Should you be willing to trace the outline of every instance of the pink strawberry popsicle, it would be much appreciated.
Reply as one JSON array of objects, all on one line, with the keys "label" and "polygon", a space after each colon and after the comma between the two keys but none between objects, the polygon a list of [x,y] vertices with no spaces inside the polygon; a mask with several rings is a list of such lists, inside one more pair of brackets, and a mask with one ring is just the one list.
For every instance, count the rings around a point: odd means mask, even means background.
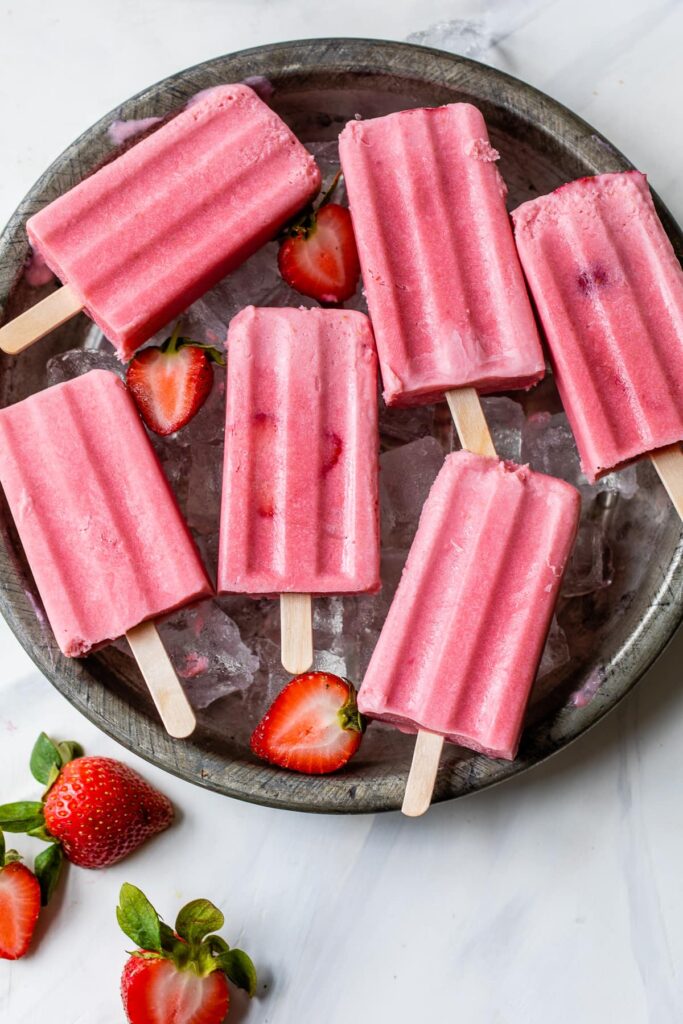
[{"label": "pink strawberry popsicle", "polygon": [[[30,241],[68,289],[66,306],[55,313],[62,321],[81,307],[97,322],[124,362],[145,341],[272,237],[320,188],[320,173],[313,158],[274,112],[246,85],[235,84],[215,88],[136,145],[33,216],[26,225]],[[2,329],[0,348],[17,351],[46,332],[35,333],[36,307]],[[17,334],[24,316],[28,319],[29,342]]]},{"label": "pink strawberry popsicle", "polygon": [[125,634],[167,732],[176,739],[188,736],[196,727],[196,719],[157,632],[154,619],[214,592],[128,390],[115,374],[96,369],[76,379],[51,387],[0,411],[0,481],[56,640],[63,654],[76,658]]},{"label": "pink strawberry popsicle", "polygon": [[[517,208],[512,214],[518,251],[548,343],[558,386],[579,450],[583,470],[591,482],[621,465],[683,439],[683,272],[656,212],[645,176],[635,171],[582,178]],[[664,463],[655,454],[655,464],[662,475]]]},{"label": "pink strawberry popsicle", "polygon": [[516,756],[526,705],[577,528],[581,495],[566,482],[508,463],[462,451],[448,456],[428,496],[400,583],[358,695],[358,707],[368,716],[389,721],[407,733],[421,730],[491,756],[512,759]]},{"label": "pink strawberry popsicle", "polygon": [[434,402],[453,389],[476,388],[479,393],[530,387],[544,375],[544,363],[538,334],[515,248],[505,203],[506,187],[495,165],[499,155],[490,145],[484,118],[474,106],[463,103],[434,108],[406,110],[380,118],[348,123],[340,136],[339,153],[348,192],[368,306],[376,338],[386,403],[393,406]]},{"label": "pink strawberry popsicle", "polygon": [[65,655],[83,656],[92,649],[122,636],[133,627],[212,593],[211,585],[128,391],[115,374],[96,369],[76,379],[45,390],[0,411],[0,480],[57,643]]},{"label": "pink strawberry popsicle", "polygon": [[219,591],[274,595],[286,592],[312,594],[359,593],[379,589],[378,440],[375,348],[368,318],[359,312],[338,310],[247,307],[231,321],[228,338],[226,434],[218,579]]}]

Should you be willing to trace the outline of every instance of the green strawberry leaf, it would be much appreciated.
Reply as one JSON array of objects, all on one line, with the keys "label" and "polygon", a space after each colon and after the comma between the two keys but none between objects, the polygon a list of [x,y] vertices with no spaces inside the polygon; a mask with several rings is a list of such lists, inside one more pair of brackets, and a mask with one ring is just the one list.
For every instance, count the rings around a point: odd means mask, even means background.
[{"label": "green strawberry leaf", "polygon": [[195,961],[199,974],[203,977],[211,973],[220,968],[220,957],[224,954],[228,952],[230,948],[227,942],[221,937],[217,935],[209,935],[195,950]]},{"label": "green strawberry leaf", "polygon": [[46,907],[55,891],[61,875],[64,861],[64,855],[60,844],[53,843],[45,849],[35,858],[34,867],[34,872],[40,884],[41,892],[41,904]]},{"label": "green strawberry leaf", "polygon": [[228,952],[230,948],[228,944],[221,936],[215,935],[210,935],[206,937],[203,947],[215,958],[219,956],[224,952]]},{"label": "green strawberry leaf", "polygon": [[84,755],[84,751],[81,745],[74,741],[62,741],[57,746],[61,759],[62,767],[71,761]]},{"label": "green strawberry leaf", "polygon": [[5,854],[6,846],[4,836],[2,829],[0,829],[0,868],[4,867],[5,859]]},{"label": "green strawberry leaf", "polygon": [[62,758],[57,745],[42,731],[33,748],[30,759],[30,770],[35,779],[46,786],[52,771],[56,769],[57,774],[62,766]]},{"label": "green strawberry leaf", "polygon": [[161,932],[161,923],[158,915],[145,895],[136,887],[128,883],[124,883],[121,888],[118,906],[116,912],[118,923],[125,934],[144,950],[161,953],[162,949]]},{"label": "green strawberry leaf", "polygon": [[0,827],[8,832],[18,833],[27,832],[44,825],[43,806],[41,802],[21,801],[14,803],[0,805]]},{"label": "green strawberry leaf", "polygon": [[181,909],[176,919],[175,928],[177,934],[191,944],[198,943],[208,934],[222,928],[224,924],[224,914],[209,901],[204,899],[198,899],[192,901]]},{"label": "green strawberry leaf", "polygon": [[30,830],[27,834],[44,842],[52,844],[60,842],[59,840],[49,832],[46,826],[43,824],[40,826]]},{"label": "green strawberry leaf", "polygon": [[44,799],[58,778],[60,774],[60,770],[57,766],[53,765],[50,769],[43,794]]},{"label": "green strawberry leaf", "polygon": [[169,925],[162,921],[160,921],[160,939],[162,949],[166,952],[173,952],[174,948],[178,944],[178,940]]},{"label": "green strawberry leaf", "polygon": [[232,949],[218,956],[216,963],[218,967],[223,970],[231,982],[238,987],[244,989],[251,997],[255,996],[257,985],[257,976],[254,964],[249,956],[240,949]]}]

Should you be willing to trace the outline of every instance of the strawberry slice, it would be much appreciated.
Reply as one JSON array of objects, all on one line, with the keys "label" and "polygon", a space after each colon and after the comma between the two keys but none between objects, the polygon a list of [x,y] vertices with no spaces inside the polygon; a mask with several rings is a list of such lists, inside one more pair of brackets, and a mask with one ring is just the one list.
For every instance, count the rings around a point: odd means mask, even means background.
[{"label": "strawberry slice", "polygon": [[23,957],[28,950],[40,911],[41,901],[41,889],[37,878],[28,868],[19,862],[19,855],[12,849],[5,854],[3,834],[0,830],[0,958],[14,960]]},{"label": "strawberry slice", "polygon": [[355,688],[348,680],[326,672],[309,672],[293,679],[277,697],[251,737],[251,749],[258,756],[278,766],[308,774],[323,774],[335,771],[344,766],[358,749],[365,726],[364,720],[357,708]]},{"label": "strawberry slice", "polygon": [[316,209],[310,209],[287,228],[278,255],[278,265],[282,277],[293,289],[324,304],[338,304],[351,298],[356,290],[360,274],[360,266],[350,213],[346,207],[329,202],[340,177],[338,173]]},{"label": "strawberry slice", "polygon": [[225,356],[215,348],[180,337],[178,324],[172,335],[162,346],[143,349],[131,360],[125,378],[145,423],[155,433],[166,436],[182,428],[196,415],[210,393],[213,381],[211,362],[225,366]]},{"label": "strawberry slice", "polygon": [[122,1001],[130,1024],[167,1024],[172,1021],[184,1024],[221,1024],[229,1009],[229,992],[225,974],[215,972],[205,977],[200,977],[189,971],[180,972],[171,961],[157,958],[147,959],[137,956],[131,956],[124,968],[121,984]]},{"label": "strawberry slice", "polygon": [[164,923],[142,892],[126,882],[121,889],[117,917],[122,930],[139,948],[129,958],[124,968],[121,981],[121,996],[128,1021],[132,1024],[221,1024],[229,1009],[228,980],[247,991],[250,996],[255,995],[257,980],[254,966],[248,955],[239,949],[231,949],[223,938],[213,933],[224,926],[223,913],[206,899],[194,900],[180,910],[173,929]]}]

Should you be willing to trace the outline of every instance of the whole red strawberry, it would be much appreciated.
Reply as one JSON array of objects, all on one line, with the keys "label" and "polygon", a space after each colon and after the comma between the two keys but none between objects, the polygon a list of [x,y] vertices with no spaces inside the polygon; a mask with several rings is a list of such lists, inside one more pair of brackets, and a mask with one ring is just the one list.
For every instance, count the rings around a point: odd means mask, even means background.
[{"label": "whole red strawberry", "polygon": [[23,957],[27,951],[38,919],[41,902],[41,890],[39,882],[34,873],[21,863],[19,856],[13,849],[5,853],[4,835],[0,830],[0,958],[14,960]]},{"label": "whole red strawberry", "polygon": [[339,179],[339,173],[316,209],[310,209],[287,228],[278,255],[278,266],[283,279],[295,290],[324,304],[336,304],[350,299],[355,294],[360,274],[360,266],[350,213],[346,207],[329,202]]},{"label": "whole red strawberry", "polygon": [[278,766],[309,774],[322,774],[337,770],[346,764],[357,750],[361,742],[365,722],[357,707],[355,687],[347,680],[327,672],[309,672],[292,679],[277,697],[251,737],[251,749],[258,756]]},{"label": "whole red strawberry", "polygon": [[133,358],[127,370],[126,381],[142,417],[149,429],[162,436],[171,434],[185,426],[197,413],[210,393],[213,382],[212,362],[224,365],[226,359],[218,349],[179,337],[179,326],[175,327],[174,334],[159,347],[149,347],[142,350]]},{"label": "whole red strawberry", "polygon": [[207,900],[193,900],[178,913],[174,930],[164,923],[142,892],[133,885],[123,883],[116,916],[123,931],[139,948],[126,961],[121,980],[121,995],[128,1021],[132,1024],[221,1024],[229,1009],[228,979],[254,996],[257,980],[254,965],[246,953],[238,949],[231,949],[225,940],[213,933],[224,926],[224,917],[220,910]]},{"label": "whole red strawberry", "polygon": [[132,769],[116,760],[104,757],[84,757],[79,747],[72,743],[54,744],[43,732],[35,745],[31,759],[31,769],[35,777],[49,788],[42,802],[24,802],[0,806],[0,826],[13,831],[23,831],[54,844],[59,842],[67,858],[76,865],[88,868],[106,867],[122,859],[151,836],[169,826],[173,818],[173,804]]},{"label": "whole red strawberry", "polygon": [[67,764],[48,793],[44,807],[45,823],[50,834],[60,841],[69,860],[79,866],[89,868],[106,867],[124,858],[151,836],[167,828],[172,822],[174,813],[171,802],[129,767],[111,758],[99,757],[81,757]]}]

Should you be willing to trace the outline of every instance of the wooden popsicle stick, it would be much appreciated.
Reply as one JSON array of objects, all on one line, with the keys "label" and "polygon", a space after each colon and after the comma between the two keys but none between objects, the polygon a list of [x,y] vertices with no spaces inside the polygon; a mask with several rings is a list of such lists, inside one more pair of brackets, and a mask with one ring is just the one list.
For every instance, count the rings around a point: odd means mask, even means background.
[{"label": "wooden popsicle stick", "polygon": [[[402,811],[405,815],[413,817],[420,816],[428,810],[431,802],[444,740],[442,736],[420,730],[417,737],[413,758],[404,796]],[[474,388],[462,388],[446,392],[446,398],[463,448],[483,456],[496,457],[495,447],[483,412],[478,394]]]},{"label": "wooden popsicle stick", "polygon": [[296,675],[307,671],[311,668],[313,660],[312,613],[312,600],[310,594],[292,593],[281,593],[280,598],[281,624],[281,660],[284,667],[290,674]]},{"label": "wooden popsicle stick", "polygon": [[0,328],[0,350],[10,355],[17,355],[54,329],[60,326],[83,309],[83,304],[70,287],[66,284]]},{"label": "wooden popsicle stick", "polygon": [[651,453],[650,458],[664,485],[679,516],[683,519],[683,453],[679,444],[674,444]]},{"label": "wooden popsicle stick", "polygon": [[163,645],[154,622],[146,621],[130,630],[125,634],[167,732],[170,736],[180,739],[188,737],[196,728],[196,718]]},{"label": "wooden popsicle stick", "polygon": [[414,817],[420,816],[427,811],[431,803],[439,763],[444,741],[444,737],[425,731],[419,731],[417,737],[411,768],[402,806],[402,813],[407,816]]},{"label": "wooden popsicle stick", "polygon": [[496,457],[496,453],[492,438],[485,418],[478,394],[474,388],[463,388],[447,392],[446,397],[462,447],[470,451],[483,456]]}]

